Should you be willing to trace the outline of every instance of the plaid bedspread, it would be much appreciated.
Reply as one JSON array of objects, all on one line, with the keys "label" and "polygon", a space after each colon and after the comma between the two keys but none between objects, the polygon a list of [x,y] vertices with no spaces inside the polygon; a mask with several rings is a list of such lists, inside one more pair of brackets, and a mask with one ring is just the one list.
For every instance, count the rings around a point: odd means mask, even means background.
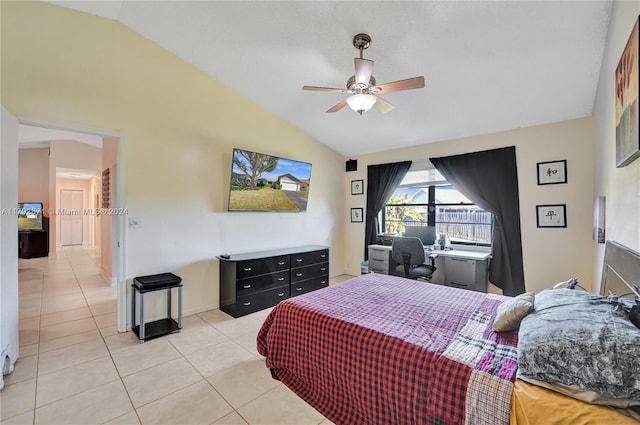
[{"label": "plaid bedspread", "polygon": [[497,334],[491,331],[496,309],[505,297],[429,284],[386,275],[367,274],[339,284],[281,302],[266,319],[258,335],[258,351],[266,357],[266,363],[273,375],[337,425],[448,424],[508,424],[511,396],[516,370],[516,353],[517,333]]}]

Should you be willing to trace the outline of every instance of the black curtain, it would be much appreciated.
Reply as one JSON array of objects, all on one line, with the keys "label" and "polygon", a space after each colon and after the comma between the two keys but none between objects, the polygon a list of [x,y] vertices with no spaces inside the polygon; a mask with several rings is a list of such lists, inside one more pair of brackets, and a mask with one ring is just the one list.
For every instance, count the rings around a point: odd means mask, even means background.
[{"label": "black curtain", "polygon": [[440,158],[430,158],[430,160],[441,174],[458,190],[478,206],[494,214],[492,257],[490,265],[490,281],[502,289],[505,295],[512,296],[525,292],[522,252],[518,185],[515,146]]},{"label": "black curtain", "polygon": [[367,182],[367,199],[366,212],[365,235],[364,258],[368,260],[368,245],[376,243],[378,226],[378,214],[405,176],[412,163],[411,161],[405,161],[403,162],[373,165],[368,165]]}]

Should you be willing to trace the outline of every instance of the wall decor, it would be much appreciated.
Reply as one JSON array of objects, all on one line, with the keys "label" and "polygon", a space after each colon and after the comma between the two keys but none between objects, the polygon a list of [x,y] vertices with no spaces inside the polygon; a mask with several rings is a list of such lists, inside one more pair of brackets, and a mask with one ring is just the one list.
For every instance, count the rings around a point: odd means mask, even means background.
[{"label": "wall decor", "polygon": [[354,195],[360,195],[364,193],[364,185],[363,180],[352,180],[351,183],[351,194]]},{"label": "wall decor", "polygon": [[536,205],[537,219],[537,227],[567,227],[566,218],[566,204],[560,204],[556,205]]},{"label": "wall decor", "polygon": [[615,85],[616,97],[615,101],[616,117],[616,167],[619,168],[628,165],[640,156],[639,118],[638,109],[639,85],[638,77],[639,33],[640,16],[636,21],[615,71]]},{"label": "wall decor", "polygon": [[594,200],[594,216],[593,239],[598,243],[605,244],[605,219],[606,207],[605,209],[606,201],[606,196],[597,196]]},{"label": "wall decor", "polygon": [[553,184],[567,183],[567,160],[556,160],[558,161],[541,162],[537,164],[537,179],[538,185]]},{"label": "wall decor", "polygon": [[363,208],[351,208],[351,222],[363,222]]},{"label": "wall decor", "polygon": [[107,168],[102,171],[102,209],[106,209],[110,208],[110,170],[111,169]]}]

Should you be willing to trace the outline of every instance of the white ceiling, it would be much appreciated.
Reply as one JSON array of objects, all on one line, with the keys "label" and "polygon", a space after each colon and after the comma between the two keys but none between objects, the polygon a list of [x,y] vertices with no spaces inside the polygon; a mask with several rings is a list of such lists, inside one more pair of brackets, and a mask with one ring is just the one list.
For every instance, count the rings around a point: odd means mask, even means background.
[{"label": "white ceiling", "polygon": [[[607,31],[611,1],[566,1],[383,2],[303,1],[295,2],[243,1],[86,1],[78,2],[52,1],[57,4],[116,20],[204,71],[343,155],[348,156],[583,117],[592,114]],[[423,89],[385,94],[384,98],[397,107],[385,115],[374,109],[361,116],[347,108],[333,114],[324,113],[327,109],[345,98],[346,94],[302,91],[303,84],[342,88],[353,73],[353,58],[359,54],[352,44],[353,35],[360,32],[368,33],[373,41],[363,56],[375,61],[374,74],[378,84],[424,75],[427,86]]]},{"label": "white ceiling", "polygon": [[95,135],[41,127],[23,124],[19,124],[18,132],[19,148],[33,148],[48,147],[51,141],[69,140],[73,140],[85,143],[98,148],[102,148],[102,137]]}]

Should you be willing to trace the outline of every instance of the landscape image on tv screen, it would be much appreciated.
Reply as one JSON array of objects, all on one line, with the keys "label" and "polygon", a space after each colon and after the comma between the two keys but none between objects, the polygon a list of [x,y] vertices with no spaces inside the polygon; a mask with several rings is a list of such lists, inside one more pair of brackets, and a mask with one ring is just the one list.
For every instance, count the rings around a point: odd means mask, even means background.
[{"label": "landscape image on tv screen", "polygon": [[311,164],[265,154],[238,149],[234,149],[233,154],[232,170],[230,182],[229,211],[278,211],[293,212],[306,211],[310,184],[311,170]]},{"label": "landscape image on tv screen", "polygon": [[43,230],[43,225],[42,217],[43,215],[43,203],[18,203],[18,230]]}]

